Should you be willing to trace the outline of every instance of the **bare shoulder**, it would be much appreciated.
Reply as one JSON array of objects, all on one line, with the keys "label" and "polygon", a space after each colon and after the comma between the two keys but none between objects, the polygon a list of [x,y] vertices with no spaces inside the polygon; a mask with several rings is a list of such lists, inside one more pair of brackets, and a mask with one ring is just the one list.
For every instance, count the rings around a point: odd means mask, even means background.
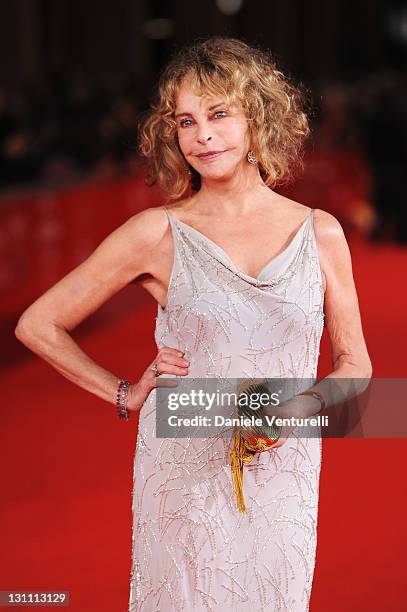
[{"label": "bare shoulder", "polygon": [[169,226],[164,207],[158,206],[141,210],[130,217],[110,233],[96,249],[92,256],[93,260],[115,260],[123,266],[128,266],[136,276],[149,272],[148,267],[150,262],[154,260],[163,243]]},{"label": "bare shoulder", "polygon": [[341,255],[349,251],[347,241],[341,224],[335,216],[324,210],[316,208],[317,209],[313,209],[313,216],[315,235],[318,245],[325,255]]},{"label": "bare shoulder", "polygon": [[321,209],[314,209],[314,229],[321,269],[324,279],[324,291],[328,287],[332,287],[336,286],[339,278],[347,278],[348,282],[352,282],[353,275],[351,255],[348,243],[341,224],[335,216],[328,212]]},{"label": "bare shoulder", "polygon": [[163,206],[158,206],[145,209],[131,216],[123,225],[123,229],[132,240],[136,241],[138,245],[141,245],[154,247],[162,238],[166,232],[168,227],[168,220]]}]

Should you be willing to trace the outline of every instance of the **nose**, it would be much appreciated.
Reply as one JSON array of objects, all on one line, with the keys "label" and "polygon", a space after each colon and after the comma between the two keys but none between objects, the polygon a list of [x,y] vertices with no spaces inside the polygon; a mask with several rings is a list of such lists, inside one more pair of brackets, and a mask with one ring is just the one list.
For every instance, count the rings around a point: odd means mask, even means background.
[{"label": "nose", "polygon": [[205,144],[210,141],[212,137],[208,135],[199,135],[197,139],[200,144]]},{"label": "nose", "polygon": [[210,141],[212,137],[210,134],[210,130],[208,124],[204,121],[201,123],[198,122],[197,137],[197,141],[201,144],[206,144]]}]

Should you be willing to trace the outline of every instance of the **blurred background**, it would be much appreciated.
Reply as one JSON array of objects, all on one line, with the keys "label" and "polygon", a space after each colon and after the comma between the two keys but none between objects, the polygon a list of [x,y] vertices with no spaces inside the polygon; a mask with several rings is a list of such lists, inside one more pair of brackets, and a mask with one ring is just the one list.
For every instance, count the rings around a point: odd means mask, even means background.
[{"label": "blurred background", "polygon": [[[284,73],[311,90],[314,107],[303,175],[293,184],[275,190],[312,207],[329,211],[342,223],[350,247],[364,330],[375,377],[406,377],[405,357],[407,296],[405,290],[407,255],[406,195],[407,191],[407,1],[395,0],[125,0],[1,0],[0,7],[0,377],[4,400],[2,448],[5,454],[2,515],[7,554],[0,570],[0,588],[72,588],[74,610],[124,610],[128,588],[131,466],[138,421],[134,420],[127,429],[112,416],[114,408],[76,387],[17,341],[13,330],[24,309],[65,274],[85,259],[112,230],[139,210],[162,203],[164,194],[145,185],[136,150],[136,128],[139,115],[147,108],[159,72],[172,52],[197,38],[217,34],[244,38],[246,42],[270,48]],[[403,556],[400,524],[404,524],[406,489],[397,476],[404,458],[404,440],[381,441],[380,453],[372,440],[326,440],[326,467],[321,480],[320,540],[311,610],[394,610],[405,609],[407,598],[402,577],[397,577]],[[151,296],[132,283],[72,332],[85,351],[106,368],[134,381],[156,354],[153,336],[156,306]],[[324,329],[319,376],[332,370],[329,340]],[[343,572],[353,606],[344,603]],[[375,489],[378,482],[387,493],[378,499]],[[89,456],[89,430],[96,433]],[[376,577],[381,591],[371,593]],[[121,507],[120,522],[111,517]],[[97,596],[88,586],[97,583]],[[377,523],[387,527],[378,534]]]}]

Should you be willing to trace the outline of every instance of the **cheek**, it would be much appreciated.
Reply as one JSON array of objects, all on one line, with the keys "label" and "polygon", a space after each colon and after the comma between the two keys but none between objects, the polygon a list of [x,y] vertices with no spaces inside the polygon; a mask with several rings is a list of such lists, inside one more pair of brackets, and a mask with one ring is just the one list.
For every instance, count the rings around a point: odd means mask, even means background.
[{"label": "cheek", "polygon": [[248,134],[247,126],[239,121],[234,122],[230,122],[226,127],[224,134],[225,138],[238,149],[245,148],[247,142]]},{"label": "cheek", "polygon": [[182,131],[180,130],[177,134],[178,143],[180,148],[183,153],[184,154],[188,154],[190,150],[190,146],[192,138],[191,139],[191,134],[186,130]]}]

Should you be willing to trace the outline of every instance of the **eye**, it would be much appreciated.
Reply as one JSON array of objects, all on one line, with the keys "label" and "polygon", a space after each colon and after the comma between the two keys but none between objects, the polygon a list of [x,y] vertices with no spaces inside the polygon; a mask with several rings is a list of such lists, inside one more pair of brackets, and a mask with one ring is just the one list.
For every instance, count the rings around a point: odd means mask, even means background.
[{"label": "eye", "polygon": [[216,111],[214,114],[214,116],[218,118],[217,116],[220,115],[220,118],[224,117],[225,115],[226,117],[226,111],[220,110],[221,111]]},{"label": "eye", "polygon": [[187,122],[191,122],[192,124],[192,120],[190,119],[182,119],[181,121],[180,119],[179,126],[182,127],[188,127],[188,125],[186,125]]}]

